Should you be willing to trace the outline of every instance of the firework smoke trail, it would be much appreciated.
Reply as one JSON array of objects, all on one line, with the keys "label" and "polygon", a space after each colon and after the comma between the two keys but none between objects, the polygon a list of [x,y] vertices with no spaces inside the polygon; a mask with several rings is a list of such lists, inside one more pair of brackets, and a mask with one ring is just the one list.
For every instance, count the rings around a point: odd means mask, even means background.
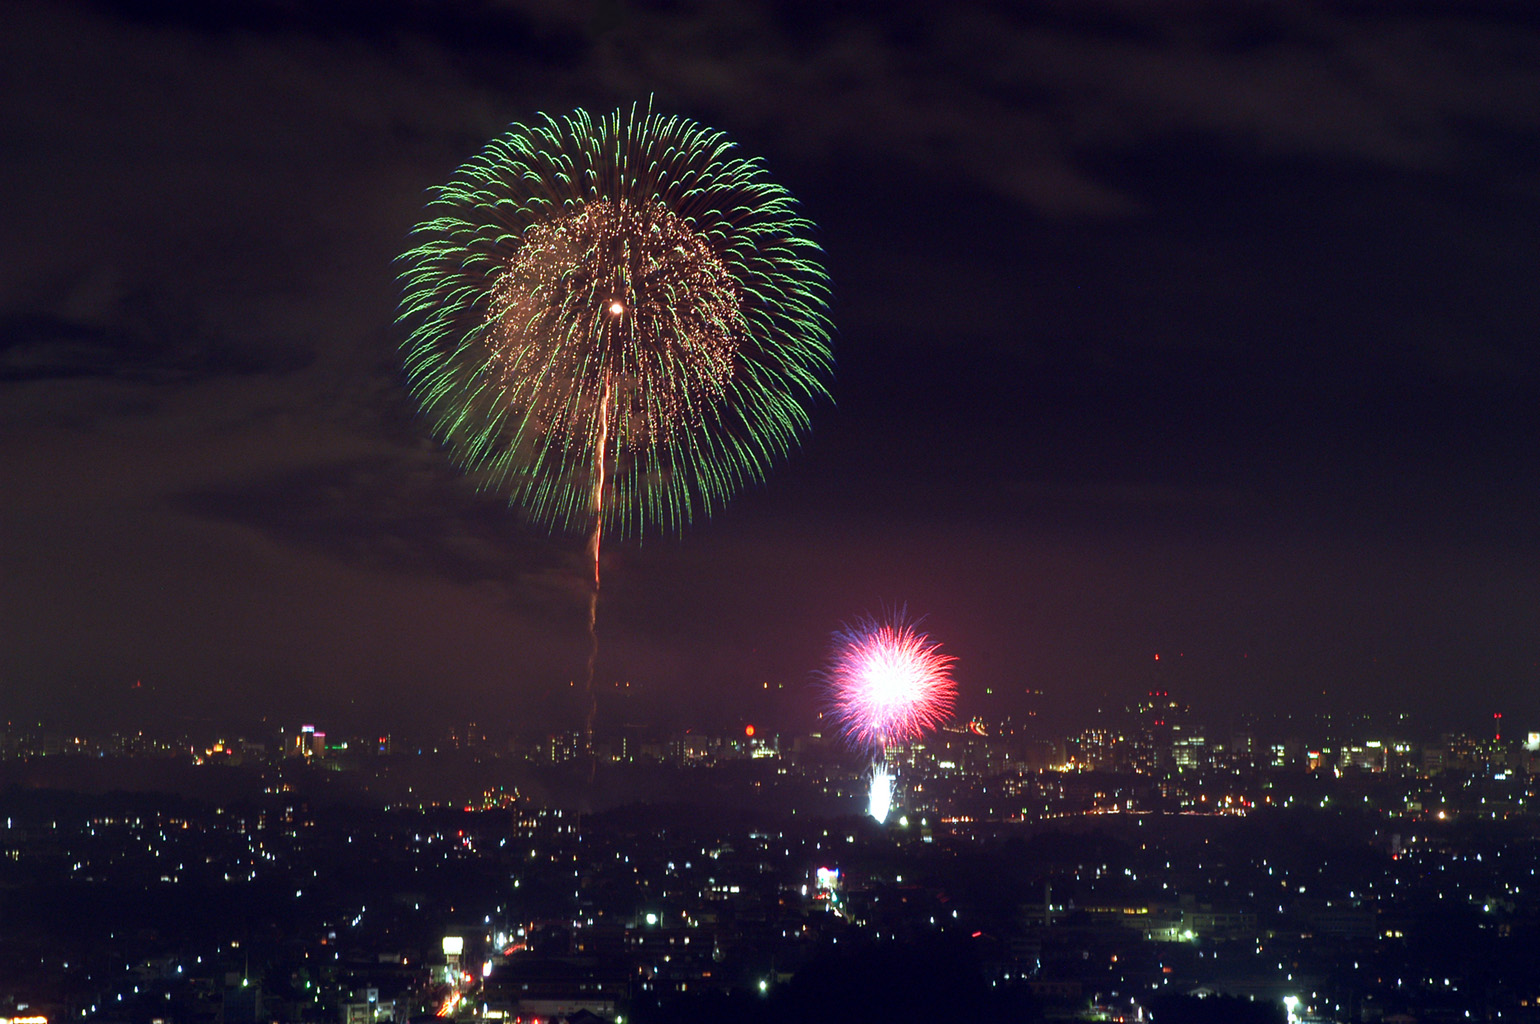
[{"label": "firework smoke trail", "polygon": [[956,659],[941,652],[940,646],[908,620],[905,609],[899,608],[885,620],[864,617],[834,634],[830,666],[824,674],[829,706],[847,742],[873,753],[868,808],[875,820],[884,821],[892,802],[894,773],[884,760],[886,747],[911,740],[942,723],[951,714],[955,701],[955,684],[950,671]]},{"label": "firework smoke trail", "polygon": [[596,629],[597,607],[601,585],[600,560],[603,517],[603,492],[605,476],[604,457],[608,439],[610,381],[607,374],[601,393],[598,442],[595,451],[594,483],[591,498],[593,525],[589,546],[593,567],[593,582],[589,597],[588,624],[590,647],[585,676],[585,722],[584,739],[585,751],[590,755],[590,779],[594,770],[592,736],[597,701],[593,690],[594,674],[599,646]]}]

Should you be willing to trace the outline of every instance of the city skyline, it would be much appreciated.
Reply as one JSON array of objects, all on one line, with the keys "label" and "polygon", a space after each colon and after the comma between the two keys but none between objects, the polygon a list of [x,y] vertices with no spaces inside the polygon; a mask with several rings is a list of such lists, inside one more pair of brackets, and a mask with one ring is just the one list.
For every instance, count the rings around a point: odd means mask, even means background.
[{"label": "city skyline", "polygon": [[0,731],[0,776],[26,780],[0,786],[0,871],[6,884],[0,963],[0,1013],[25,1024],[72,1020],[304,1022],[422,1019],[659,1022],[738,1020],[923,1020],[991,1004],[1015,1020],[1352,1022],[1432,1019],[1537,1020],[1537,733],[1521,746],[1462,736],[1434,745],[1186,745],[1187,707],[1158,691],[1139,703],[1122,735],[1082,735],[1072,752],[951,728],[887,750],[891,814],[860,813],[867,776],[879,767],[831,742],[677,735],[639,739],[593,769],[576,730],[518,752],[473,743],[435,751],[352,745],[306,724],[273,743],[240,741],[196,752],[122,737],[111,750]]},{"label": "city skyline", "polygon": [[1020,714],[1029,695],[1051,731],[1161,687],[1224,713],[1400,712],[1477,733],[1500,711],[1519,730],[1540,722],[1540,367],[1533,350],[1535,243],[1540,20],[1519,6],[1193,4],[1159,13],[1132,2],[943,10],[904,5],[833,11],[732,3],[708,11],[382,6],[102,2],[12,4],[3,15],[0,186],[20,202],[0,255],[0,470],[8,494],[0,526],[0,719],[131,726],[145,713],[229,721],[375,714],[409,723],[490,720],[570,725],[588,650],[583,542],[543,531],[457,476],[409,402],[400,368],[395,261],[430,189],[511,121],[645,100],[723,130],[792,192],[816,227],[833,287],[834,401],[813,407],[811,433],[767,479],[674,537],[607,545],[598,621],[600,687],[632,684],[636,707],[727,722],[762,713],[810,717],[831,636],[848,622],[905,602],[956,661],[959,714]]},{"label": "city skyline", "polygon": [[1517,742],[1451,734],[1427,744],[1233,736],[1199,742],[1198,710],[1155,690],[1127,709],[1122,725],[1045,743],[974,722],[886,745],[881,760],[827,737],[628,730],[585,751],[580,728],[515,745],[483,735],[475,724],[425,749],[392,736],[346,737],[313,722],[202,745],[131,735],[85,738],[0,727],[0,1015],[7,1024],[57,1024],[76,1020],[213,1024],[357,1024],[437,1018],[473,1024],[536,1020],[558,1024],[679,1024],[700,1020],[928,1021],[947,1016],[1048,1020],[1341,1024],[1380,1020],[1540,1020],[1540,919],[1536,912],[1539,732]]}]

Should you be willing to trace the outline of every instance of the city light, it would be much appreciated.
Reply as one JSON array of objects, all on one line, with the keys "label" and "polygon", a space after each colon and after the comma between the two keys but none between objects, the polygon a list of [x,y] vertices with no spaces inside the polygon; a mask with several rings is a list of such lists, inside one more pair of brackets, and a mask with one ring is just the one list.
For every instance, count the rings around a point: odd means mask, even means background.
[{"label": "city light", "polygon": [[[301,976],[299,1013],[355,1024],[400,1020],[400,998],[379,999],[374,984],[412,978],[423,1004],[448,1017],[527,1022],[553,1019],[550,1002],[522,994],[526,981],[611,1021],[627,1008],[625,990],[683,999],[732,985],[718,958],[722,949],[751,949],[781,969],[782,942],[809,951],[955,930],[991,951],[990,988],[1073,983],[1079,968],[1045,967],[1034,940],[1081,946],[1087,970],[1125,987],[1108,1019],[1149,1020],[1150,1007],[1122,1003],[1128,993],[1205,989],[1235,972],[1277,978],[1282,985],[1340,970],[1363,992],[1416,1006],[1421,993],[1460,993],[1471,966],[1463,950],[1450,950],[1451,968],[1411,988],[1400,917],[1452,906],[1474,910],[1495,933],[1515,929],[1540,893],[1540,848],[1491,842],[1481,825],[1535,817],[1533,766],[1516,740],[1495,752],[1491,739],[1450,736],[1425,745],[1369,737],[1328,743],[1185,745],[1149,730],[1087,730],[1025,764],[1030,748],[994,721],[982,732],[960,723],[885,749],[882,763],[838,761],[816,740],[744,743],[739,726],[717,737],[689,733],[674,747],[649,748],[699,785],[739,795],[740,818],[688,815],[667,825],[632,816],[617,832],[606,819],[540,806],[508,785],[476,780],[477,791],[507,794],[502,803],[462,799],[355,821],[345,808],[308,809],[274,771],[256,803],[94,812],[71,824],[55,813],[0,813],[0,856],[18,871],[56,863],[75,886],[124,877],[123,849],[143,860],[147,877],[224,878],[229,901],[266,890],[253,865],[305,883],[304,892],[347,892],[353,857],[397,861],[404,888],[308,902],[293,909],[313,937],[284,965],[247,963],[247,942],[232,936],[174,963],[125,953],[123,971],[105,987],[79,974],[85,1024],[93,998],[119,1016],[170,1014],[235,966],[233,991],[268,1000],[271,971]],[[1004,945],[973,879],[1016,841],[1018,826],[1049,832],[1069,820],[1068,844],[1092,815],[1128,815],[1129,847],[1091,848],[1053,868],[1040,910],[1025,911],[1026,941]],[[1185,815],[1242,815],[1266,807],[1284,831],[1317,814],[1371,853],[1355,871],[1236,845],[1234,828],[1222,819],[1201,824],[1205,841],[1193,847],[1177,842]],[[456,928],[439,941],[444,955],[411,968],[396,949],[378,949],[377,900],[420,927]],[[769,812],[770,786],[788,777],[848,816],[828,819],[804,804]],[[847,810],[882,779],[892,830],[853,821]],[[1378,962],[1322,963],[1328,950],[1369,938],[1383,943]],[[1139,942],[1186,944],[1187,968],[1122,953]],[[1304,991],[1287,1008],[1294,1024],[1331,1013],[1335,995]],[[378,960],[380,978],[355,965],[357,985],[313,981],[320,966]],[[1162,724],[1197,735],[1189,710],[1165,696],[1150,700]],[[532,892],[554,913],[542,920],[509,903]],[[45,1024],[14,999],[2,1024]],[[1509,973],[1493,989],[1527,999],[1527,979]],[[563,978],[540,978],[536,967],[553,956],[568,959]],[[767,886],[766,865],[799,863],[808,867]],[[474,878],[490,879],[478,894],[427,880]],[[783,974],[751,975],[750,990],[766,995]],[[275,760],[327,773],[275,743]],[[909,855],[930,849],[944,857],[923,870]],[[762,938],[740,922],[771,922]],[[226,749],[257,749],[237,736]],[[1463,829],[1445,832],[1439,813]],[[1114,954],[1097,952],[1115,934]]]}]

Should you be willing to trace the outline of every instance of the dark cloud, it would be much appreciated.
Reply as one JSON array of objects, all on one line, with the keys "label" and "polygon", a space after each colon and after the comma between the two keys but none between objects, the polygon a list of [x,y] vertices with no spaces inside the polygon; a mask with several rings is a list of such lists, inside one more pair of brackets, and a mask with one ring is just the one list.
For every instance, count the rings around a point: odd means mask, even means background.
[{"label": "dark cloud", "polygon": [[[781,137],[808,160],[860,141],[862,158],[879,162],[898,160],[984,186],[995,196],[1052,216],[1117,216],[1139,212],[1139,202],[1085,167],[1084,158],[1174,135],[1206,134],[1268,154],[1433,171],[1507,161],[1501,148],[1483,144],[1483,128],[1533,135],[1538,123],[1535,24],[1321,5],[1235,4],[1093,4],[1075,12],[1058,5],[897,5],[870,11],[838,5],[788,16],[775,5],[734,4],[642,16],[636,31],[609,38],[590,57],[605,84],[622,95],[656,90],[688,106],[700,105]],[[806,117],[786,118],[786,109],[808,112]],[[1523,168],[1531,190],[1533,165]]]},{"label": "dark cloud", "polygon": [[574,618],[587,598],[582,557],[575,545],[542,536],[495,496],[475,494],[467,481],[455,477],[441,453],[421,444],[407,456],[377,456],[295,468],[275,477],[239,481],[236,486],[203,490],[176,496],[175,506],[199,518],[237,524],[260,532],[281,544],[308,550],[372,572],[439,578],[504,593],[520,614],[547,625]]}]

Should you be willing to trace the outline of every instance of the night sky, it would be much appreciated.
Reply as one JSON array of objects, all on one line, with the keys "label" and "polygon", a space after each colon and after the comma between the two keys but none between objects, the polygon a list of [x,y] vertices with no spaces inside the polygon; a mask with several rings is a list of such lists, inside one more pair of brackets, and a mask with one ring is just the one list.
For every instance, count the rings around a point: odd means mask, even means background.
[{"label": "night sky", "polygon": [[829,4],[228,0],[7,3],[0,29],[0,718],[131,729],[186,720],[417,730],[473,718],[491,729],[570,724],[588,647],[582,537],[549,537],[457,476],[404,392],[393,263],[431,188],[511,121],[645,101],[725,130],[795,194],[817,225],[833,287],[837,378],[800,451],[714,518],[673,536],[606,547],[598,681],[633,685],[600,714],[712,728],[753,720],[806,729],[818,702],[810,679],[840,622],[905,603],[957,659],[962,713],[1006,713],[1036,689],[1044,730],[1078,727],[1156,685],[1207,713],[1408,710],[1420,728],[1540,728],[1540,20],[1526,3],[1037,2]]}]

